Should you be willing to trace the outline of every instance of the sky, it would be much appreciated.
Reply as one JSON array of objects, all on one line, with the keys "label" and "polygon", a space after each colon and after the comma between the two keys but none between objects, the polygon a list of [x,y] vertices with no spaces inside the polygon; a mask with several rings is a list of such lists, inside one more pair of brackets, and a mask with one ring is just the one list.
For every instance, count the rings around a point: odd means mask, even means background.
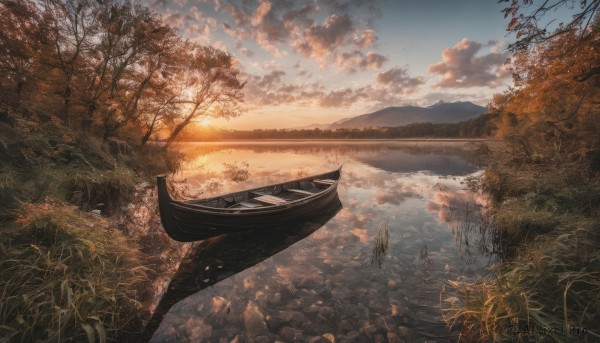
[{"label": "sky", "polygon": [[227,51],[237,58],[242,80],[246,80],[244,114],[232,119],[204,119],[199,122],[228,129],[281,128],[298,128],[312,124],[325,124],[392,106],[414,105],[428,106],[440,101],[471,101],[485,107],[494,94],[505,90],[511,82],[508,45],[514,37],[507,35],[506,26],[508,22],[500,11],[506,6],[494,0],[269,0],[138,0],[162,15],[163,20],[179,30],[185,38]]}]

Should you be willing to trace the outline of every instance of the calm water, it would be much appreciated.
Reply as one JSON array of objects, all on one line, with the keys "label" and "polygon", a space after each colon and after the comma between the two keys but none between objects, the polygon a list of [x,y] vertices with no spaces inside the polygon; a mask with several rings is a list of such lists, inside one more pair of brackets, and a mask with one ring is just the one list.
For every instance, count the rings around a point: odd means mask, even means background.
[{"label": "calm water", "polygon": [[298,223],[289,234],[282,230],[268,234],[222,237],[198,243],[190,257],[183,264],[165,298],[164,317],[151,342],[180,341],[207,342],[317,342],[334,337],[336,342],[393,342],[456,341],[455,333],[447,328],[442,319],[441,307],[447,307],[447,297],[440,293],[450,288],[448,281],[471,276],[484,270],[491,260],[488,246],[478,227],[478,218],[474,209],[483,203],[481,197],[466,190],[465,177],[480,174],[473,144],[462,142],[329,142],[202,143],[185,145],[186,162],[177,178],[187,186],[183,196],[210,196],[277,182],[334,169],[343,163],[343,175],[338,190],[341,207],[326,209],[320,218],[311,223]]}]

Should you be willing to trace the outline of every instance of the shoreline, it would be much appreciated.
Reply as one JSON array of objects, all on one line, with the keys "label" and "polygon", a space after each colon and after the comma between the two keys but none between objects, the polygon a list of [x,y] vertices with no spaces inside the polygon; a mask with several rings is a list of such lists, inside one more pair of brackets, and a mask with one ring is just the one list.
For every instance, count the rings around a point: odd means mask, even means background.
[{"label": "shoreline", "polygon": [[358,138],[350,139],[327,138],[309,139],[311,138],[303,139],[277,139],[269,138],[267,139],[227,139],[215,140],[193,141],[179,141],[173,144],[192,143],[235,143],[239,142],[243,143],[264,142],[299,142],[303,143],[318,142],[395,142],[501,142],[504,140],[489,138],[403,138],[391,139]]}]

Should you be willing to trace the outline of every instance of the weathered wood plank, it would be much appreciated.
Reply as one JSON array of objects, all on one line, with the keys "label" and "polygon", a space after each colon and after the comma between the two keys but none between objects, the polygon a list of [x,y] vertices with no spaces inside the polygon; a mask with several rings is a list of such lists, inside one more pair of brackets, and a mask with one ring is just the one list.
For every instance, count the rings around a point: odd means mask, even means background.
[{"label": "weathered wood plank", "polygon": [[324,185],[325,185],[329,186],[334,184],[335,182],[334,180],[328,179],[316,179],[311,182],[319,184]]},{"label": "weathered wood plank", "polygon": [[252,199],[253,200],[266,203],[268,204],[277,205],[283,204],[287,202],[286,200],[275,196],[269,195],[263,195]]},{"label": "weathered wood plank", "polygon": [[309,195],[313,195],[316,194],[308,191],[298,189],[294,189],[288,188],[287,190],[291,192],[302,194]]},{"label": "weathered wood plank", "polygon": [[247,208],[255,208],[262,207],[262,205],[246,201],[242,202],[240,202],[239,205],[240,205]]}]

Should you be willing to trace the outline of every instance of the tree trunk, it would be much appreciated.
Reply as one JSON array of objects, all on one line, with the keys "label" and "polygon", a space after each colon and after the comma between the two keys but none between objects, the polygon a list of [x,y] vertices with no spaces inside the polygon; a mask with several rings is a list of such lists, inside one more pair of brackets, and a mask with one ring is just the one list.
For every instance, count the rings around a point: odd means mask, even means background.
[{"label": "tree trunk", "polygon": [[153,132],[154,132],[154,128],[156,123],[156,116],[155,116],[150,126],[144,135],[141,140],[141,147],[143,148],[147,142],[150,138]]},{"label": "tree trunk", "polygon": [[71,89],[68,85],[65,89],[65,92],[63,98],[64,102],[63,109],[63,118],[64,122],[67,127],[71,128],[70,104],[71,100]]},{"label": "tree trunk", "polygon": [[194,107],[187,116],[184,120],[184,121],[177,125],[169,137],[168,139],[167,137],[166,143],[163,147],[163,149],[167,150],[179,134],[191,121],[195,116],[196,118],[196,113],[200,105],[200,103],[196,103]]},{"label": "tree trunk", "polygon": [[177,125],[169,137],[168,139],[167,137],[166,143],[163,147],[163,149],[168,149],[173,142],[182,130],[191,122],[192,116],[188,116],[183,122]]},{"label": "tree trunk", "polygon": [[141,140],[141,147],[143,148],[151,136],[152,130],[149,129],[144,135]]},{"label": "tree trunk", "polygon": [[85,143],[87,136],[87,134],[91,131],[91,127],[93,123],[93,118],[96,108],[96,104],[93,102],[89,102],[87,108],[87,115],[83,118],[82,123],[82,143]]}]

